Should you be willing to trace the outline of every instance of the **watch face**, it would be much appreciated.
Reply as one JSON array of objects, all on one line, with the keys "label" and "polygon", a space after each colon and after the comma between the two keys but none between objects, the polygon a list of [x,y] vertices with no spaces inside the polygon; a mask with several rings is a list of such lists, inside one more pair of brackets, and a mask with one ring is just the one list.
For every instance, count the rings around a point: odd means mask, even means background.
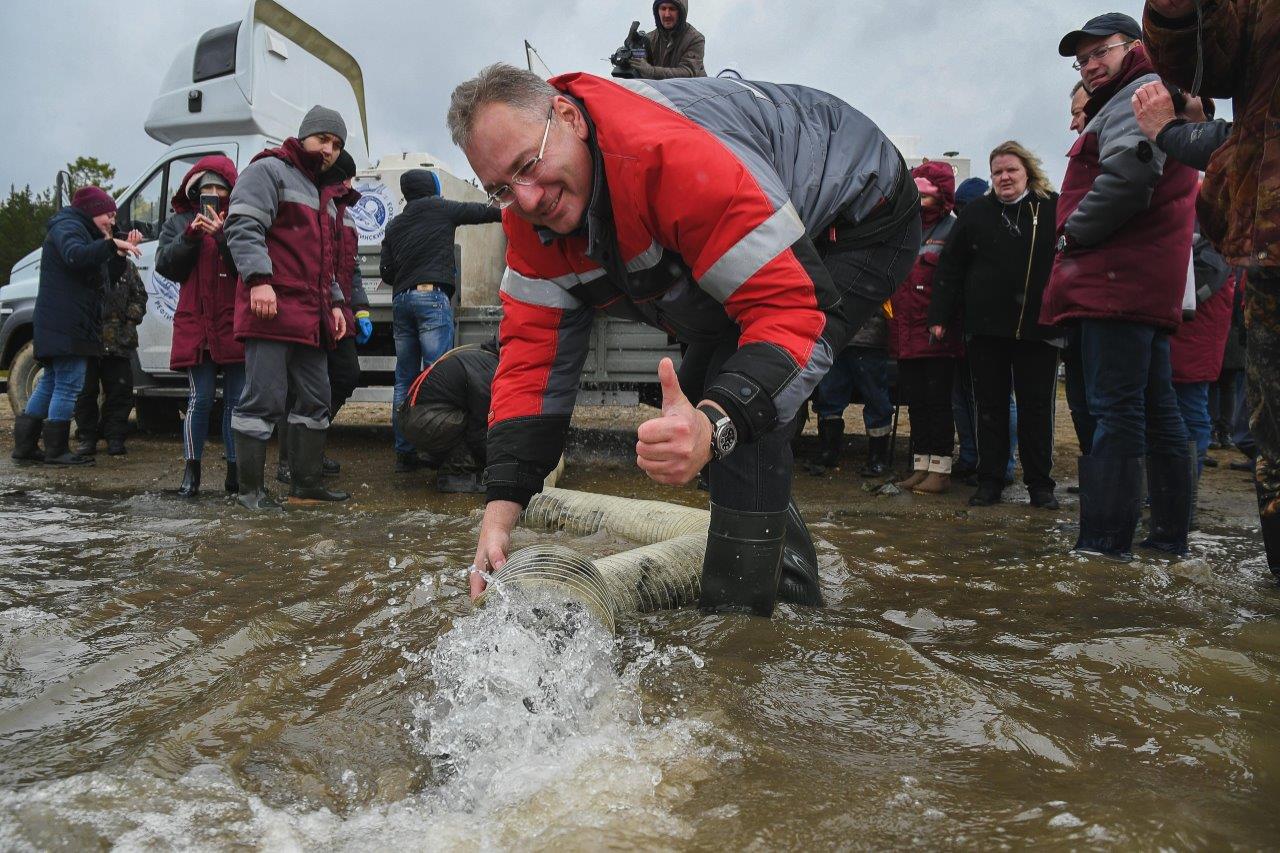
[{"label": "watch face", "polygon": [[716,431],[715,439],[719,456],[723,457],[731,453],[736,446],[737,438],[736,428],[731,421],[726,423]]}]

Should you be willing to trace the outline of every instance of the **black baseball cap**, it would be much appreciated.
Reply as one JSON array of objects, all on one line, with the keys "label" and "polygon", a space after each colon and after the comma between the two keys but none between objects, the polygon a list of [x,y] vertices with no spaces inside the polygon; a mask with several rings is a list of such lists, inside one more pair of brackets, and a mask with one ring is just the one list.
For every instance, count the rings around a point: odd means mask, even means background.
[{"label": "black baseball cap", "polygon": [[1059,47],[1059,54],[1064,57],[1075,56],[1078,43],[1084,38],[1094,36],[1105,36],[1115,34],[1121,34],[1133,39],[1140,39],[1142,35],[1141,27],[1135,19],[1122,13],[1113,12],[1097,16],[1089,20],[1081,29],[1070,32],[1062,38]]}]

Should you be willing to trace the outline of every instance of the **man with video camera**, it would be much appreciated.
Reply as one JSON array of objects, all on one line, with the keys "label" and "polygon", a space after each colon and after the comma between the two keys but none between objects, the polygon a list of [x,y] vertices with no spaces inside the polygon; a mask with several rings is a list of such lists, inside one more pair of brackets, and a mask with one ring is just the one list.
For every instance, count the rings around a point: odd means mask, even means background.
[{"label": "man with video camera", "polygon": [[[653,7],[655,29],[647,34],[637,33],[634,23],[626,44],[614,57],[614,76],[647,79],[667,79],[679,77],[707,77],[704,65],[705,37],[688,23],[688,0],[655,0]],[[637,55],[642,44],[644,59]]]}]

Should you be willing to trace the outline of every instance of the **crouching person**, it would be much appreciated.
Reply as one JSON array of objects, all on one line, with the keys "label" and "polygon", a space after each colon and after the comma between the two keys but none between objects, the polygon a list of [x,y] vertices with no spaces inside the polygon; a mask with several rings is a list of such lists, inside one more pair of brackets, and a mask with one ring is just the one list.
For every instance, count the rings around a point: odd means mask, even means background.
[{"label": "crouching person", "polygon": [[224,487],[228,493],[238,492],[235,449],[231,434],[231,415],[238,402],[244,380],[244,345],[234,338],[236,272],[226,242],[225,225],[229,196],[238,176],[233,162],[223,155],[213,155],[200,159],[186,175],[172,201],[173,215],[165,220],[156,255],[156,272],[180,284],[180,294],[173,322],[171,369],[188,374],[190,393],[183,431],[184,471],[178,495],[195,498],[200,490],[203,449],[208,435],[218,372],[223,373],[224,389],[223,441],[226,449],[227,469]]},{"label": "crouching person", "polygon": [[[126,240],[112,237],[117,207],[110,195],[94,185],[77,190],[71,204],[52,216],[43,246],[39,288],[34,313],[34,352],[44,370],[23,412],[15,421],[15,447],[11,457],[19,461],[41,461],[56,465],[91,465],[94,459],[76,454],[69,449],[70,423],[78,397],[83,389],[88,359],[102,355],[101,299],[105,284],[123,274],[126,255],[138,256],[141,235],[134,232]],[[44,450],[38,444],[43,436]]]},{"label": "crouching person", "polygon": [[491,399],[491,386],[498,364],[498,344],[496,338],[482,344],[457,347],[435,360],[414,382],[397,415],[399,431],[439,470],[436,487],[442,492],[485,492],[480,475],[486,464],[487,422]]},{"label": "crouching person", "polygon": [[[305,115],[297,136],[256,156],[239,178],[231,194],[226,226],[227,244],[240,277],[235,306],[235,336],[245,344],[245,385],[232,419],[241,505],[254,510],[280,507],[265,489],[264,472],[267,446],[276,422],[287,415],[289,452],[292,473],[291,498],[303,501],[338,501],[349,495],[323,487],[321,467],[331,404],[326,350],[345,334],[345,317],[339,306],[343,293],[333,277],[337,208],[331,198],[322,205],[322,174],[336,163],[346,137],[345,123],[337,112],[316,105]],[[294,402],[286,414],[286,400],[292,391]]]}]

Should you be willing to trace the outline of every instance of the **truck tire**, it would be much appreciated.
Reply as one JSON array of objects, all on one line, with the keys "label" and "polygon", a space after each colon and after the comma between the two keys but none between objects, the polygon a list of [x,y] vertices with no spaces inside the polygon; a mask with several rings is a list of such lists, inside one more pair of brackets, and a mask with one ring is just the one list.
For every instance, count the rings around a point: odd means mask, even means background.
[{"label": "truck tire", "polygon": [[7,392],[9,402],[15,416],[24,410],[43,369],[34,356],[34,344],[28,341],[15,355],[10,365]]},{"label": "truck tire", "polygon": [[135,412],[139,429],[143,432],[155,435],[171,435],[177,433],[181,427],[180,413],[183,401],[177,398],[138,396],[135,402]]}]

